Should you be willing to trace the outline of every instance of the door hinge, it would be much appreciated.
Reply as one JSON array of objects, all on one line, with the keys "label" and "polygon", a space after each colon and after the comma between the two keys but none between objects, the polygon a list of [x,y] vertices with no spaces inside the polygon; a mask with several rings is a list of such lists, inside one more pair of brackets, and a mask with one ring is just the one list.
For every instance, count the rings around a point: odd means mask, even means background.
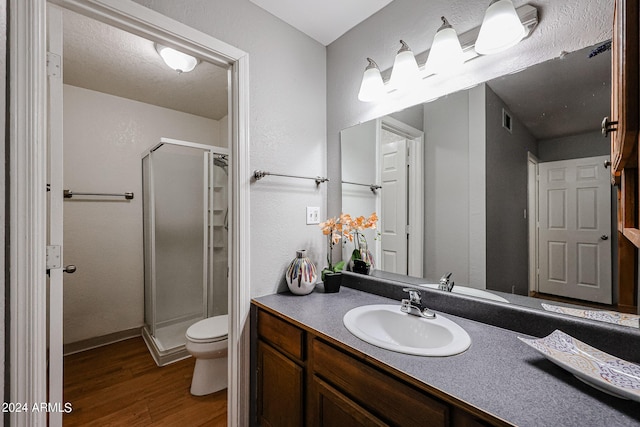
[{"label": "door hinge", "polygon": [[57,269],[61,268],[61,245],[50,245],[46,247],[46,269],[48,270],[53,269]]},{"label": "door hinge", "polygon": [[61,56],[47,51],[47,72],[48,76],[57,78],[61,78]]}]

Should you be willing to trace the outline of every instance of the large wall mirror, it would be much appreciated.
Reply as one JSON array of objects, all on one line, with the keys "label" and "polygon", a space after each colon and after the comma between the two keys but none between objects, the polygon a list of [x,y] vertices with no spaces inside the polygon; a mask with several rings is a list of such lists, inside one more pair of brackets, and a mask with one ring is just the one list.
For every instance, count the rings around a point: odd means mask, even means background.
[{"label": "large wall mirror", "polygon": [[[593,307],[613,311],[617,308],[615,202],[606,163],[610,155],[609,139],[602,136],[600,126],[603,118],[610,115],[611,83],[611,53],[608,42],[577,51],[457,93],[343,130],[340,135],[342,164],[342,207],[350,215],[366,215],[378,211],[380,238],[370,248],[376,263],[374,274],[416,283],[416,277],[433,286],[444,273],[452,272],[456,292],[539,308],[592,316]],[[613,321],[638,326],[637,316],[617,315]]]}]

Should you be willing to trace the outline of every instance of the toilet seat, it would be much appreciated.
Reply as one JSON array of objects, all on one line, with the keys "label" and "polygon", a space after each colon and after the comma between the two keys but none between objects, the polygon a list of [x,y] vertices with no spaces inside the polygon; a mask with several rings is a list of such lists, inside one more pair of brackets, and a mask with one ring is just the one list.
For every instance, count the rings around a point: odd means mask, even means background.
[{"label": "toilet seat", "polygon": [[221,315],[208,318],[199,321],[190,326],[187,330],[186,335],[187,339],[195,343],[208,343],[226,340],[228,335],[228,315]]}]

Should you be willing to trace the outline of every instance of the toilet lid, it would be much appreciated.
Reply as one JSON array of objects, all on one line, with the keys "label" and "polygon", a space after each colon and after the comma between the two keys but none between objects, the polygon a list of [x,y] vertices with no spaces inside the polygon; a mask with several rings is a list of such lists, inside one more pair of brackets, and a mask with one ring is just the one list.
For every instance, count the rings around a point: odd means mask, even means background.
[{"label": "toilet lid", "polygon": [[208,318],[199,321],[189,327],[186,333],[187,338],[193,341],[214,341],[226,338],[228,333],[228,315],[221,315]]}]

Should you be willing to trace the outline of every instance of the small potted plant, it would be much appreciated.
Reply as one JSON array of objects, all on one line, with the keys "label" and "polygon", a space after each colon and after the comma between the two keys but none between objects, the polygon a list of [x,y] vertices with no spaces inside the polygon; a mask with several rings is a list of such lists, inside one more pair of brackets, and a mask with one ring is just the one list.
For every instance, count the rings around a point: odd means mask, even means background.
[{"label": "small potted plant", "polygon": [[342,216],[339,218],[333,217],[320,224],[323,234],[328,236],[328,251],[327,258],[328,266],[323,269],[321,273],[321,278],[324,284],[325,292],[328,293],[334,293],[339,291],[342,279],[342,271],[345,265],[345,261],[340,261],[334,265],[332,254],[334,246],[340,242],[342,238],[342,233],[343,225],[341,221]]}]

